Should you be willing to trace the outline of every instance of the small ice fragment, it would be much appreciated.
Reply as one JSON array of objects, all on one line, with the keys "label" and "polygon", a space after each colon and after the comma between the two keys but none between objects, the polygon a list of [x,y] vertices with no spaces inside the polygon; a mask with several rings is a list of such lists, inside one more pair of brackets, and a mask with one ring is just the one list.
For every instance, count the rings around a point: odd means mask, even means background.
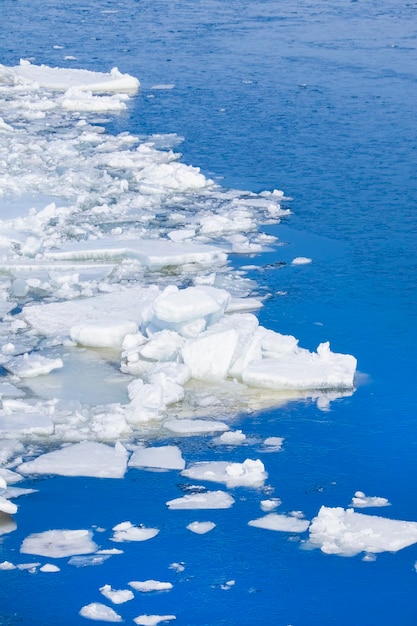
[{"label": "small ice fragment", "polygon": [[181,562],[182,563],[175,562],[171,564],[170,564],[169,568],[177,572],[178,573],[183,572],[185,569],[185,563]]},{"label": "small ice fragment", "polygon": [[11,570],[16,569],[16,566],[12,563],[8,561],[4,561],[0,563],[0,570]]},{"label": "small ice fragment", "polygon": [[133,620],[137,625],[142,626],[157,626],[158,624],[176,619],[176,616],[172,615],[140,615]]},{"label": "small ice fragment", "polygon": [[89,604],[82,607],[79,613],[82,617],[89,619],[98,621],[117,622],[123,622],[122,617],[116,613],[113,609],[104,605],[100,603],[95,602]]},{"label": "small ice fragment", "polygon": [[173,587],[172,583],[168,582],[163,582],[154,580],[150,579],[145,581],[132,581],[127,584],[137,591],[144,592],[144,593],[156,591],[164,591],[171,590]]},{"label": "small ice fragment", "polygon": [[92,532],[87,530],[50,530],[44,532],[32,534],[25,538],[20,549],[21,553],[38,555],[55,558],[91,553],[97,551],[97,546],[92,540]]},{"label": "small ice fragment", "polygon": [[221,435],[215,440],[216,443],[222,445],[239,445],[246,440],[246,435],[240,430],[235,431],[231,431],[225,432]]},{"label": "small ice fragment", "polygon": [[375,562],[377,558],[375,554],[371,553],[365,553],[364,557],[363,555],[362,561],[367,562]]},{"label": "small ice fragment", "polygon": [[261,509],[266,512],[275,510],[281,504],[281,500],[278,498],[272,498],[270,499],[262,500],[260,503]]},{"label": "small ice fragment", "polygon": [[284,442],[284,438],[280,437],[269,437],[264,440],[264,446],[266,446],[269,450],[270,451],[277,451],[281,450],[283,442]]},{"label": "small ice fragment", "polygon": [[297,519],[296,517],[284,515],[280,515],[275,513],[270,513],[259,519],[249,521],[247,525],[269,530],[287,532],[294,532],[296,533],[305,532],[311,523],[307,520]]},{"label": "small ice fragment", "polygon": [[228,590],[232,588],[236,583],[236,581],[234,580],[230,580],[220,586],[222,590]]},{"label": "small ice fragment", "polygon": [[350,506],[355,508],[378,507],[390,506],[391,503],[387,499],[383,497],[371,496],[367,496],[361,491],[356,491],[352,499]]},{"label": "small ice fragment", "polygon": [[186,528],[192,532],[200,535],[205,534],[209,532],[215,528],[216,524],[210,521],[202,522],[195,521],[187,525]]},{"label": "small ice fragment", "polygon": [[234,504],[234,499],[228,493],[221,491],[215,491],[211,492],[199,493],[193,494],[189,494],[182,497],[171,500],[166,503],[169,509],[224,509],[229,508]]},{"label": "small ice fragment", "polygon": [[190,434],[209,433],[226,431],[230,428],[225,423],[213,420],[199,419],[171,419],[164,422],[164,428],[177,434],[184,434],[188,435]]},{"label": "small ice fragment", "polygon": [[40,567],[40,571],[46,573],[53,573],[61,571],[59,567],[53,564],[48,563]]},{"label": "small ice fragment", "polygon": [[11,502],[7,499],[1,496],[0,497],[0,511],[9,514],[14,515],[17,511],[17,505]]},{"label": "small ice fragment", "polygon": [[86,556],[73,556],[68,560],[68,564],[75,567],[79,568],[102,565],[106,560],[110,558],[111,555],[105,555],[97,553],[92,555]]},{"label": "small ice fragment", "polygon": [[20,378],[29,378],[38,376],[48,374],[55,369],[63,367],[63,361],[59,358],[53,359],[43,356],[35,352],[29,354],[27,353],[14,357],[3,363],[3,367],[16,376]]},{"label": "small ice fragment", "polygon": [[299,256],[301,257],[297,257],[292,260],[291,265],[304,265],[308,264],[312,262],[312,259],[308,257],[307,257]]},{"label": "small ice fragment", "polygon": [[159,529],[153,528],[148,528],[140,526],[134,526],[131,522],[127,521],[128,522],[123,522],[113,527],[114,534],[111,540],[116,542],[133,541],[145,541],[150,539],[154,537],[159,533]]},{"label": "small ice fragment", "polygon": [[99,589],[104,596],[115,604],[121,604],[133,599],[134,597],[133,592],[127,589],[117,590],[112,589],[110,585],[107,584]]}]

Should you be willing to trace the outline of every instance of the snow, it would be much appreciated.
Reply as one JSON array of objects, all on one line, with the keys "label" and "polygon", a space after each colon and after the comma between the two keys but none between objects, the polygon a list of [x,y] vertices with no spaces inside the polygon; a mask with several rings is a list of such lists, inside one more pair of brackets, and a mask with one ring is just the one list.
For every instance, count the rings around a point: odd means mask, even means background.
[{"label": "snow", "polygon": [[259,528],[276,531],[299,533],[305,532],[311,523],[307,520],[301,519],[293,516],[274,513],[268,513],[268,514],[260,518],[248,522],[248,525]]},{"label": "snow", "polygon": [[208,491],[203,493],[188,494],[182,497],[165,502],[169,509],[224,509],[229,508],[233,505],[234,501],[233,497],[229,494],[223,491],[214,491],[212,492]]},{"label": "snow", "polygon": [[196,521],[187,525],[186,528],[192,532],[200,535],[208,533],[216,527],[216,524],[210,521],[202,522]]},{"label": "snow", "polygon": [[80,615],[85,618],[98,621],[115,622],[121,622],[123,621],[122,617],[118,614],[111,608],[98,602],[94,602],[87,605],[83,606],[79,612]]},{"label": "snow", "polygon": [[125,448],[119,443],[112,447],[98,442],[86,441],[80,443],[69,445],[60,449],[41,455],[32,461],[25,462],[18,467],[18,471],[23,475],[42,474],[54,474],[66,476],[87,476],[103,478],[122,478],[126,472],[128,455]]},{"label": "snow", "polygon": [[143,526],[134,526],[131,522],[127,521],[118,524],[113,527],[114,534],[111,540],[116,542],[135,541],[146,541],[153,538],[159,533],[159,529],[153,528],[147,528]]},{"label": "snow", "polygon": [[200,462],[193,464],[187,469],[180,472],[183,476],[197,480],[204,480],[224,483],[229,488],[238,486],[255,487],[261,487],[264,483],[267,477],[266,471],[262,461],[258,460],[247,459],[242,463],[230,463],[226,461]]},{"label": "snow", "polygon": [[353,556],[361,552],[378,553],[386,551],[395,552],[417,542],[417,522],[396,520],[354,512],[352,509],[334,508],[322,506],[317,516],[312,520],[309,531],[309,544],[314,547],[318,547],[326,554],[335,554],[343,556]]},{"label": "snow", "polygon": [[176,470],[182,470],[185,466],[185,461],[182,456],[181,451],[178,446],[169,445],[165,446],[140,448],[134,451],[129,461],[129,467],[145,467],[165,469]]},{"label": "snow", "polygon": [[151,579],[144,581],[132,581],[127,584],[137,591],[146,593],[156,591],[167,591],[172,589],[173,587],[172,583],[168,582],[164,582],[158,581]]},{"label": "snow", "polygon": [[47,557],[60,558],[75,555],[88,554],[96,551],[97,546],[92,539],[92,532],[87,530],[49,530],[44,532],[32,534],[25,538],[20,549],[20,553],[30,554],[34,554]]},{"label": "snow", "polygon": [[135,595],[131,591],[127,589],[117,590],[112,589],[110,585],[107,584],[99,589],[104,596],[115,604],[121,604],[133,599]]}]

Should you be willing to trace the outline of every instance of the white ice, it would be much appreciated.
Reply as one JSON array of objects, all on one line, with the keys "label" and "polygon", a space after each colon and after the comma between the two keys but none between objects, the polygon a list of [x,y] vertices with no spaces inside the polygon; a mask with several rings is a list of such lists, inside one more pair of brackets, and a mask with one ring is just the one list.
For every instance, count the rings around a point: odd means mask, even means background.
[{"label": "white ice", "polygon": [[217,444],[221,445],[236,446],[241,444],[246,441],[246,435],[240,430],[235,431],[227,431],[214,440]]},{"label": "white ice", "polygon": [[27,353],[21,356],[13,357],[2,363],[2,366],[11,373],[20,378],[29,378],[48,374],[55,369],[63,367],[63,362],[61,358],[54,359],[48,358],[35,352],[29,354]]},{"label": "white ice", "polygon": [[158,624],[168,622],[176,619],[176,615],[148,615],[144,614],[137,617],[133,620],[137,625],[142,626],[157,626]]},{"label": "white ice", "polygon": [[140,448],[134,451],[128,463],[129,467],[145,467],[175,470],[182,470],[185,466],[185,461],[182,456],[181,451],[178,446],[170,445],[165,446]]},{"label": "white ice", "polygon": [[167,582],[158,581],[151,579],[144,581],[131,581],[127,584],[137,591],[146,593],[156,591],[167,591],[172,589],[173,587],[172,583]]},{"label": "white ice", "polygon": [[243,463],[232,463],[225,461],[197,462],[181,472],[182,475],[196,480],[204,480],[224,483],[229,488],[238,486],[255,487],[261,487],[264,483],[268,475],[261,460],[246,459]]},{"label": "white ice", "polygon": [[153,538],[159,533],[159,529],[155,528],[149,528],[142,526],[134,526],[131,522],[127,521],[119,524],[113,527],[114,534],[111,540],[116,542],[145,541]]},{"label": "white ice", "polygon": [[125,448],[119,443],[112,447],[98,442],[87,441],[66,446],[60,449],[39,456],[32,461],[25,462],[18,467],[18,471],[23,475],[42,474],[54,474],[66,476],[88,476],[102,478],[122,478],[126,472],[128,455]]},{"label": "white ice", "polygon": [[309,531],[309,544],[314,547],[319,547],[325,554],[335,554],[343,556],[352,556],[361,552],[378,553],[386,551],[395,552],[417,542],[417,522],[394,520],[377,516],[373,516],[355,512],[351,509],[346,510],[340,507],[333,508],[322,506],[317,516],[312,520]]},{"label": "white ice", "polygon": [[97,621],[114,622],[122,622],[123,620],[121,616],[115,612],[112,608],[97,602],[94,602],[89,604],[82,607],[79,613],[82,617],[93,620]]},{"label": "white ice", "polygon": [[229,508],[233,505],[234,501],[233,497],[229,494],[223,491],[214,491],[212,492],[208,491],[203,493],[188,494],[182,497],[165,502],[169,509],[225,509]]},{"label": "white ice", "polygon": [[165,421],[163,425],[168,430],[173,433],[181,435],[208,433],[227,431],[230,428],[223,422],[205,419],[171,419]]},{"label": "white ice", "polygon": [[127,589],[116,590],[107,584],[99,589],[104,596],[115,604],[121,604],[133,599],[134,597],[133,592]]},{"label": "white ice", "polygon": [[92,539],[92,532],[87,530],[49,530],[44,532],[32,534],[25,538],[19,551],[26,554],[34,554],[42,556],[57,558],[91,553],[97,551],[97,546]]},{"label": "white ice", "polygon": [[354,508],[380,507],[390,506],[390,503],[387,498],[375,496],[367,496],[361,491],[356,491],[352,499],[350,506]]},{"label": "white ice", "polygon": [[39,568],[39,572],[40,571],[44,573],[56,573],[62,570],[57,566],[55,564],[47,563],[45,564]]},{"label": "white ice", "polygon": [[259,528],[276,531],[299,533],[305,532],[311,523],[307,520],[301,519],[293,516],[274,513],[268,513],[268,514],[260,518],[248,522],[248,525]]},{"label": "white ice", "polygon": [[293,259],[291,263],[293,265],[303,265],[310,264],[312,261],[312,259],[308,257],[305,257],[301,256]]},{"label": "white ice", "polygon": [[202,522],[196,521],[187,525],[186,528],[192,532],[200,535],[205,534],[209,532],[215,528],[216,524],[210,521]]}]

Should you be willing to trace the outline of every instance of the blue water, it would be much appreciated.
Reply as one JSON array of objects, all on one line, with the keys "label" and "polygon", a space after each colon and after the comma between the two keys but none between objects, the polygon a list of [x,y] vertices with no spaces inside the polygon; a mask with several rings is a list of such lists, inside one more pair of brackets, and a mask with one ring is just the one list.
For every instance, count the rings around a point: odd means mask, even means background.
[{"label": "blue water", "polygon": [[[332,403],[330,412],[320,411],[313,402],[296,402],[236,422],[249,435],[286,437],[284,451],[277,455],[259,453],[286,511],[301,509],[311,519],[322,505],[346,506],[356,490],[389,498],[393,506],[374,513],[397,519],[417,520],[417,410],[415,388],[417,342],[416,233],[417,3],[400,0],[299,0],[250,2],[241,0],[104,1],[2,0],[0,11],[0,63],[14,66],[22,56],[46,64],[107,71],[112,65],[141,78],[141,91],[127,113],[108,126],[111,133],[126,130],[140,134],[174,132],[184,137],[183,158],[226,186],[254,190],[281,188],[290,196],[293,214],[282,227],[264,227],[289,244],[257,259],[235,259],[235,265],[253,263],[266,266],[249,274],[258,282],[260,292],[273,294],[259,315],[261,324],[295,336],[310,349],[329,339],[333,350],[355,354],[364,377],[354,395]],[[179,581],[171,593],[154,595],[122,608],[126,621],[141,613],[175,613],[177,625],[277,625],[312,626],[327,624],[368,626],[416,623],[417,547],[379,555],[374,563],[304,551],[286,535],[247,527],[247,521],[259,516],[259,493],[235,489],[236,504],[231,511],[203,512],[199,519],[211,519],[219,526],[204,538],[192,535],[184,527],[191,518],[181,511],[166,513],[164,502],[178,494],[178,476],[131,471],[123,481],[50,478],[38,482],[39,497],[25,502],[26,517],[17,515],[18,530],[2,542],[13,554],[27,533],[68,526],[76,519],[77,527],[105,526],[138,516],[144,524],[162,528],[158,537],[99,567],[65,568],[57,575],[31,575],[20,572],[3,573],[0,594],[0,624],[70,625],[87,622],[76,614],[84,603],[102,600],[97,588],[108,582],[117,588],[144,577]],[[205,449],[206,440],[180,441],[186,459],[220,458],[224,451]],[[292,268],[288,263],[296,255],[312,256],[312,265]],[[174,561],[186,561],[183,574],[172,574],[167,566]],[[151,90],[157,83],[176,83],[173,90]],[[242,461],[246,452],[238,449],[226,457]],[[226,591],[219,586],[234,578],[237,585]],[[288,264],[280,269],[267,266],[281,260]]]}]

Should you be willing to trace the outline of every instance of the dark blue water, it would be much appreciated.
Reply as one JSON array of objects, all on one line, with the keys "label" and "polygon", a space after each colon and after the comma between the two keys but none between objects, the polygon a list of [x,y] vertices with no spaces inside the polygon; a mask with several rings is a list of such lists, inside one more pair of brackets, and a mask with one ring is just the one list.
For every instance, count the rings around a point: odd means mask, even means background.
[{"label": "dark blue water", "polygon": [[[252,262],[290,261],[296,255],[312,256],[312,265],[252,271],[261,291],[273,294],[260,314],[261,324],[294,335],[309,349],[328,339],[334,351],[354,353],[367,380],[351,397],[334,401],[329,412],[320,411],[313,402],[301,402],[245,419],[239,425],[248,434],[286,436],[284,452],[279,455],[260,454],[286,511],[301,508],[310,519],[322,505],[347,506],[355,490],[386,497],[393,503],[380,514],[397,519],[417,520],[417,408],[415,386],[417,342],[416,235],[417,3],[400,0],[246,1],[191,0],[106,2],[1,0],[0,63],[13,66],[22,57],[33,57],[35,62],[107,71],[113,65],[140,78],[142,89],[128,112],[108,127],[113,132],[125,130],[141,134],[174,132],[184,137],[183,159],[228,186],[254,190],[281,188],[291,197],[293,214],[282,228],[265,226],[289,245]],[[108,582],[117,588],[136,578],[179,579],[172,592],[146,598],[122,611],[127,620],[141,613],[175,613],[178,625],[238,625],[411,625],[417,623],[415,546],[395,554],[383,553],[373,563],[303,551],[285,535],[247,527],[247,520],[260,516],[257,493],[236,489],[234,510],[205,513],[198,519],[213,519],[219,527],[205,537],[192,536],[184,527],[191,518],[179,510],[168,517],[163,503],[178,493],[178,477],[131,471],[123,481],[80,480],[76,490],[72,479],[46,479],[39,484],[40,496],[25,503],[27,518],[17,515],[18,531],[2,541],[6,550],[18,549],[22,538],[30,532],[69,526],[75,518],[78,527],[104,526],[139,517],[143,523],[162,528],[157,538],[95,568],[64,568],[59,575],[31,575],[20,572],[2,572],[0,599],[0,622],[48,625],[86,623],[76,613],[84,603],[102,599],[97,588]],[[187,460],[220,457],[223,451],[204,449],[204,442],[181,443]],[[188,566],[182,575],[169,573],[168,563],[184,560]],[[151,90],[157,83],[176,83],[173,90]],[[237,584],[226,592],[219,585],[233,578]],[[238,450],[230,455],[242,461],[246,452]],[[63,61],[64,54],[76,57],[76,61]]]}]

